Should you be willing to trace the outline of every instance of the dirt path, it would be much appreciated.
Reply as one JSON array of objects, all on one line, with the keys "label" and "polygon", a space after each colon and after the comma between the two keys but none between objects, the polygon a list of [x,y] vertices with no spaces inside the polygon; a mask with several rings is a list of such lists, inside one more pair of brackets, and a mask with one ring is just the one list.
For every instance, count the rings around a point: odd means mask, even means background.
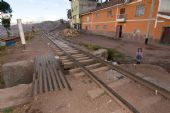
[{"label": "dirt path", "polygon": [[15,46],[8,48],[7,47],[6,54],[0,58],[1,59],[5,60],[1,63],[12,62],[26,60],[33,60],[35,56],[48,54],[52,54],[53,53],[50,49],[49,47],[48,49],[48,43],[46,43],[43,41],[42,41],[41,37],[37,36],[35,36],[32,40],[28,41],[27,42],[26,49],[25,51],[20,43],[19,41]]},{"label": "dirt path", "polygon": [[35,56],[41,55],[52,54],[53,54],[53,52],[48,46],[48,42],[47,44],[44,40],[43,42],[41,38],[42,37],[36,36],[31,40],[27,41],[26,50],[23,50],[23,48],[20,42],[17,42],[16,45],[9,48],[5,48],[7,49],[2,53],[4,54],[0,56],[0,88],[3,88],[4,86],[4,84],[2,78],[2,65],[6,63],[19,61],[26,60],[33,60]]},{"label": "dirt path", "polygon": [[[35,97],[29,108],[25,109],[19,109],[21,108],[16,109],[13,113],[111,113],[116,111],[120,109],[121,113],[128,113],[122,109],[121,110],[121,106],[119,105],[107,95],[105,94],[95,99],[94,100],[89,97],[87,92],[90,90],[92,90],[98,87],[95,83],[94,83],[87,77],[76,79],[69,75],[69,81],[72,87],[73,87],[73,91],[68,91],[67,89],[44,94],[39,96]],[[32,111],[37,111],[35,112]]]}]

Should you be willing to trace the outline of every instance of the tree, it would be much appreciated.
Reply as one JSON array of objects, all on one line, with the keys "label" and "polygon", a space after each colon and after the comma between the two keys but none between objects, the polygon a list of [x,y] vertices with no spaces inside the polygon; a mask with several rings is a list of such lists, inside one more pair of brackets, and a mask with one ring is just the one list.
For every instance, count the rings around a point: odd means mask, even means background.
[{"label": "tree", "polygon": [[1,0],[0,3],[0,11],[2,15],[1,14],[2,18],[1,16],[1,22],[5,29],[6,29],[8,37],[10,36],[10,28],[11,20],[12,14],[11,16],[12,10],[12,9],[8,3],[3,0]]},{"label": "tree", "polygon": [[68,19],[72,19],[72,15],[71,10],[70,8],[67,12],[67,17]]},{"label": "tree", "polygon": [[6,30],[8,37],[10,36],[10,30],[11,30],[10,26],[11,22],[10,23],[11,19],[9,18],[10,19],[6,19],[2,18],[2,24]]}]

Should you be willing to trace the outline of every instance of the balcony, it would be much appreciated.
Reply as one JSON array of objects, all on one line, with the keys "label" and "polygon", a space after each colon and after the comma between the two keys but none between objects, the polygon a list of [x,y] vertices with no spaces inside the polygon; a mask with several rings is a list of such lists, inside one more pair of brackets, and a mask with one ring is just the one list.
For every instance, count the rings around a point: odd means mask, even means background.
[{"label": "balcony", "polygon": [[117,15],[116,22],[121,22],[119,23],[126,22],[126,15],[124,14],[119,14],[121,15]]}]

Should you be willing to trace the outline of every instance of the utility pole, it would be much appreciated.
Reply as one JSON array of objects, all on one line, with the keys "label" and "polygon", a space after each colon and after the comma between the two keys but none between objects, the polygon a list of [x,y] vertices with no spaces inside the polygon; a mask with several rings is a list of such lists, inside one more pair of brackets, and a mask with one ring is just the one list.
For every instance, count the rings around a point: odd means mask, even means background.
[{"label": "utility pole", "polygon": [[145,45],[149,44],[148,43],[148,40],[150,35],[150,31],[152,22],[153,12],[155,0],[152,0],[152,3],[150,9],[150,14],[148,23],[147,32],[145,39]]},{"label": "utility pole", "polygon": [[26,48],[26,42],[24,33],[22,24],[21,19],[17,19],[17,20],[19,31],[21,42],[24,47],[25,50]]}]

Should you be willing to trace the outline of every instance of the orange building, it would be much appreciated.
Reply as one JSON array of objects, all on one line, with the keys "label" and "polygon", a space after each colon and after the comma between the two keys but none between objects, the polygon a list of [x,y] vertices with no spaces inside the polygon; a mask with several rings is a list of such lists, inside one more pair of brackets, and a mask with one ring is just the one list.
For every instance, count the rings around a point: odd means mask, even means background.
[{"label": "orange building", "polygon": [[[92,32],[96,34],[103,35],[111,37],[121,37],[140,41],[144,41],[145,38],[147,33],[149,32],[149,39],[151,39],[151,41],[159,41],[167,43],[169,42],[170,43],[170,13],[169,7],[167,4],[167,2],[170,6],[170,0],[111,0],[111,1],[102,5],[94,10],[81,14],[81,21],[82,29],[85,30]],[[153,12],[151,6],[152,6],[153,4]],[[152,17],[149,15],[152,14]]]}]

